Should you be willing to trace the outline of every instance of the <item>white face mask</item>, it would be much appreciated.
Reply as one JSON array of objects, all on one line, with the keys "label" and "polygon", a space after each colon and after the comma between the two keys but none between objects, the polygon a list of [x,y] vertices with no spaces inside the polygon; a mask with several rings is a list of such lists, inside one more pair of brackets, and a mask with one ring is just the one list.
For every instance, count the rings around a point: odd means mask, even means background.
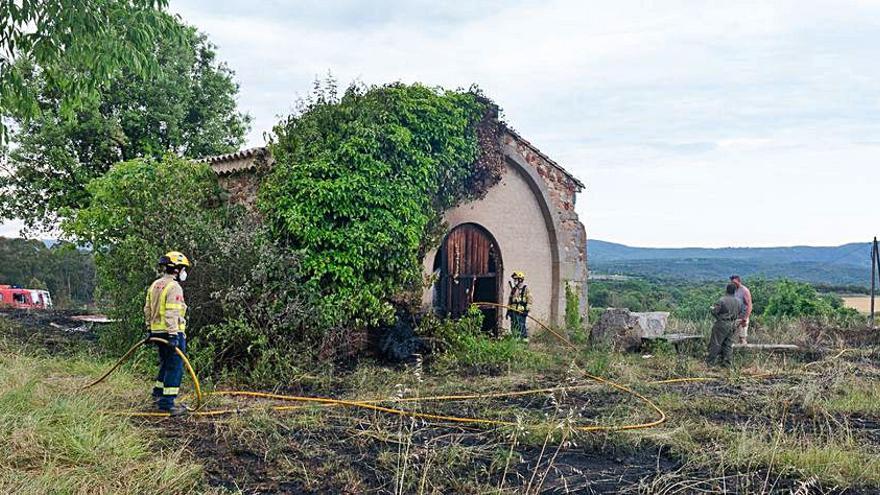
[{"label": "white face mask", "polygon": [[184,281],[187,279],[187,272],[185,269],[181,269],[181,270],[178,275],[178,277],[179,281],[183,282]]}]

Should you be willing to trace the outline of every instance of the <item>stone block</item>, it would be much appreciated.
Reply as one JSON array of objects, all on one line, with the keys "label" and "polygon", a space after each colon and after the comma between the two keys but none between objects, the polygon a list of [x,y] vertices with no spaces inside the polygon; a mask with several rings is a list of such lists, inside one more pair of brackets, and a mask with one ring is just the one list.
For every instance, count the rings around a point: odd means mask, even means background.
[{"label": "stone block", "polygon": [[660,337],[664,334],[667,325],[669,313],[665,312],[632,312],[625,308],[607,308],[598,321],[592,328],[591,339],[594,343],[603,344],[609,344],[617,350],[629,350],[637,348],[641,345],[643,339],[654,339]]}]

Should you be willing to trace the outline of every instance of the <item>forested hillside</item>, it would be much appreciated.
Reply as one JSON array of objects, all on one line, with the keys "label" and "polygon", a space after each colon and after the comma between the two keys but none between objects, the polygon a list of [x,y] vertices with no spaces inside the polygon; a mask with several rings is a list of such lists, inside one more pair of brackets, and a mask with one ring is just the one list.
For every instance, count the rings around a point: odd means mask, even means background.
[{"label": "forested hillside", "polygon": [[588,245],[591,272],[603,274],[621,274],[656,279],[675,279],[693,281],[720,280],[734,273],[752,277],[757,276],[774,279],[784,278],[816,284],[867,286],[870,282],[870,243],[854,243],[831,247],[803,246],[764,248],[639,248],[598,240],[589,240]]},{"label": "forested hillside", "polygon": [[49,290],[56,305],[62,306],[87,304],[92,302],[95,283],[95,267],[91,253],[77,249],[70,243],[55,241],[51,242],[51,247],[44,241],[17,238],[13,239],[0,237],[0,284],[20,285],[29,288]]}]

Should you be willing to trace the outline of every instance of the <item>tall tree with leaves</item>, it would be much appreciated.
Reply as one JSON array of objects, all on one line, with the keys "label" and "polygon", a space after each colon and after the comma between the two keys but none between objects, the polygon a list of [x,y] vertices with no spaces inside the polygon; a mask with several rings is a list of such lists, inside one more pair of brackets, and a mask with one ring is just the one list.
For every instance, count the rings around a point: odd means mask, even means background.
[{"label": "tall tree with leaves", "polygon": [[[193,28],[181,26],[185,43],[178,43],[176,39],[157,38],[154,49],[158,66],[154,72],[146,76],[135,68],[124,67],[113,74],[94,100],[86,102],[70,119],[64,114],[63,103],[65,95],[52,74],[54,70],[22,61],[14,66],[26,79],[25,90],[35,96],[40,111],[34,116],[15,117],[16,130],[12,136],[13,147],[0,180],[0,219],[20,218],[31,231],[55,226],[63,209],[76,209],[88,206],[90,198],[84,186],[92,179],[101,176],[115,163],[145,156],[158,157],[169,152],[193,158],[232,151],[241,146],[250,118],[237,111],[235,98],[239,90],[227,65],[217,61],[213,45]],[[87,71],[87,67],[71,67],[72,71]]]},{"label": "tall tree with leaves", "polygon": [[[102,87],[123,67],[147,77],[158,69],[154,47],[159,39],[183,42],[183,32],[179,23],[165,12],[168,0],[5,0],[0,3],[0,144],[4,143],[7,133],[3,118],[15,115],[22,117],[35,117],[40,113],[39,97],[19,63],[26,62],[44,68],[44,78],[57,89],[60,112],[69,116],[87,102],[96,99]],[[87,68],[87,70],[71,71],[71,67]]]}]

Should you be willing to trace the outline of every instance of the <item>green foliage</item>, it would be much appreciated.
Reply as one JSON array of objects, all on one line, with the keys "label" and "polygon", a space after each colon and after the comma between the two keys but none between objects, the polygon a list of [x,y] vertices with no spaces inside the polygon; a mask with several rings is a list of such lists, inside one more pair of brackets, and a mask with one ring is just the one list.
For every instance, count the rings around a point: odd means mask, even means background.
[{"label": "green foliage", "polygon": [[442,350],[440,359],[441,367],[471,366],[497,368],[513,364],[519,367],[526,367],[538,364],[542,357],[529,351],[526,345],[518,339],[508,335],[499,339],[492,338],[482,330],[483,314],[477,306],[471,306],[463,316],[457,319],[442,318],[430,313],[421,321],[417,330],[420,335],[429,337],[440,343]]},{"label": "green foliage", "polygon": [[190,351],[196,364],[203,373],[217,377],[234,375],[235,380],[264,386],[295,379],[303,366],[314,365],[317,357],[331,358],[346,351],[351,342],[330,343],[335,332],[319,324],[312,294],[301,286],[297,254],[280,244],[271,241],[264,228],[249,221],[238,221],[231,224],[216,243],[209,262],[223,267],[211,297],[220,307],[223,318],[204,327],[194,338]]},{"label": "green foliage", "polygon": [[565,311],[565,319],[566,329],[572,332],[582,330],[583,326],[582,317],[580,311],[580,296],[575,288],[571,285],[567,283],[565,291],[566,302]]},{"label": "green foliage", "polygon": [[[667,282],[661,283],[633,279],[620,281],[593,281],[590,286],[591,304],[595,307],[625,307],[634,311],[669,311],[679,320],[696,321],[708,318],[708,308],[722,295],[726,282],[706,283],[679,283]],[[830,318],[842,324],[863,324],[865,319],[853,309],[844,307],[842,299],[834,294],[820,294],[810,284],[785,280],[751,279],[747,281],[753,297],[753,318]]]},{"label": "green foliage", "polygon": [[276,164],[262,185],[258,203],[276,237],[301,252],[301,269],[308,288],[321,294],[320,312],[326,322],[360,327],[389,321],[395,313],[388,301],[407,287],[420,287],[422,280],[420,260],[428,246],[435,242],[442,212],[464,199],[479,195],[488,182],[497,181],[497,172],[492,163],[478,162],[477,128],[488,107],[474,93],[447,91],[416,85],[395,84],[368,88],[352,86],[338,99],[332,80],[292,115],[276,126],[277,142],[271,146]]},{"label": "green foliage", "polygon": [[769,317],[823,317],[854,321],[863,320],[855,309],[844,307],[841,297],[834,295],[819,295],[815,289],[807,284],[788,281],[780,281],[776,286],[774,291],[767,300],[766,306],[763,310],[763,314]]},{"label": "green foliage", "polygon": [[99,293],[110,305],[110,314],[121,321],[101,335],[103,343],[114,352],[121,352],[144,333],[143,309],[145,290],[158,275],[155,262],[169,249],[184,252],[194,264],[183,287],[188,308],[187,329],[193,362],[206,377],[234,374],[240,379],[266,382],[291,377],[307,354],[304,349],[320,349],[327,329],[315,323],[311,294],[300,286],[297,256],[289,249],[271,241],[257,221],[237,208],[226,206],[213,172],[207,165],[167,155],[160,159],[139,159],[117,164],[105,175],[87,185],[93,200],[89,207],[76,211],[62,226],[66,233],[94,246],[99,278]]},{"label": "green foliage", "polygon": [[20,285],[29,288],[44,288],[49,290],[56,306],[79,305],[91,303],[95,284],[95,267],[91,253],[76,249],[74,245],[69,243],[58,243],[49,248],[40,240],[10,239],[0,237],[0,284]]},{"label": "green foliage", "polygon": [[159,65],[154,47],[159,42],[183,44],[181,28],[173,16],[163,13],[168,0],[24,0],[0,2],[0,145],[6,140],[6,129],[3,118],[13,115],[30,118],[40,115],[40,96],[29,82],[29,76],[17,62],[25,62],[44,68],[44,77],[55,89],[60,112],[69,117],[83,106],[96,100],[103,86],[121,70],[138,75],[141,80],[147,80],[156,73]]},{"label": "green foliage", "polygon": [[[26,58],[13,67],[25,78],[25,87],[38,106],[39,114],[15,114],[13,120],[12,147],[6,167],[7,174],[0,174],[0,218],[21,218],[29,229],[53,227],[63,208],[80,208],[88,206],[90,198],[85,186],[89,181],[102,175],[115,163],[144,156],[158,158],[168,151],[191,158],[234,151],[242,142],[250,118],[237,112],[235,100],[238,90],[231,71],[216,59],[214,48],[207,39],[193,28],[180,25],[180,39],[158,38],[150,45],[158,65],[147,75],[133,66],[127,65],[109,74],[92,99],[79,105],[74,115],[65,114],[63,103],[66,93],[59,88],[51,67],[33,64]],[[73,72],[92,69],[91,58],[84,65],[69,68]]]},{"label": "green foliage", "polygon": [[427,313],[420,323],[417,329],[417,334],[438,340],[443,348],[447,350],[460,350],[464,346],[465,341],[482,334],[483,313],[476,306],[472,306],[458,319],[440,317],[433,313]]},{"label": "green foliage", "polygon": [[593,308],[624,307],[637,311],[648,310],[645,308],[654,308],[659,311],[668,310],[672,307],[675,295],[672,287],[655,284],[647,281],[635,279],[617,281],[591,281],[589,290],[590,304]]},{"label": "green foliage", "polygon": [[190,311],[188,315],[188,332],[197,334],[200,326],[219,316],[209,295],[217,285],[224,283],[222,274],[201,269],[203,265],[219,271],[224,266],[212,262],[212,256],[232,213],[222,206],[221,192],[212,171],[206,164],[193,162],[168,155],[160,159],[138,159],[117,164],[103,176],[90,182],[86,188],[93,199],[88,207],[70,213],[70,218],[61,225],[67,234],[90,244],[94,248],[99,280],[99,295],[110,302],[110,314],[121,321],[103,337],[113,350],[122,350],[144,332],[143,311],[145,288],[157,277],[156,264],[159,256],[170,250],[183,251],[194,262],[193,270],[184,288]]}]

